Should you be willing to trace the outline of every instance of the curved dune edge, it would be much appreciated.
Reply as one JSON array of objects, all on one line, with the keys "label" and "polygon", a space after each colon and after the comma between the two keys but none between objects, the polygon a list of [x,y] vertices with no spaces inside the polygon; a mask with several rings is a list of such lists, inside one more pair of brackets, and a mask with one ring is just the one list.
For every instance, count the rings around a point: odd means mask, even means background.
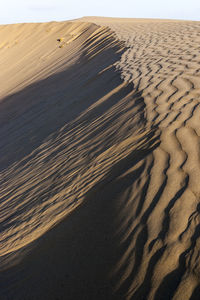
[{"label": "curved dune edge", "polygon": [[[199,255],[198,244],[199,236],[198,232],[199,224],[199,181],[200,177],[199,160],[199,109],[200,85],[199,36],[200,22],[192,22],[161,20],[122,20],[98,18],[96,23],[109,26],[116,34],[117,38],[124,41],[128,49],[124,52],[116,67],[121,70],[123,79],[134,83],[135,88],[140,91],[146,105],[145,109],[147,122],[159,129],[160,133],[160,144],[153,152],[153,162],[149,177],[148,186],[145,197],[140,199],[140,206],[143,206],[137,219],[134,219],[132,227],[132,244],[122,260],[122,265],[126,270],[126,276],[121,278],[121,282],[118,291],[122,290],[128,299],[199,299]],[[128,262],[132,262],[132,268]]]},{"label": "curved dune edge", "polygon": [[[25,88],[10,95],[1,100],[1,132],[2,136],[1,165],[2,184],[1,189],[3,196],[1,222],[3,230],[2,242],[0,247],[2,256],[19,249],[37,238],[80,203],[86,190],[90,188],[89,181],[96,181],[89,178],[94,176],[93,170],[87,171],[94,163],[90,156],[94,155],[95,159],[108,148],[101,142],[103,150],[96,150],[98,155],[93,152],[89,135],[98,135],[96,143],[100,143],[100,132],[105,120],[109,123],[109,117],[95,125],[96,117],[100,118],[102,111],[109,111],[113,105],[132,90],[130,85],[122,83],[112,64],[120,57],[123,47],[112,35],[108,28],[101,28],[93,24],[79,23],[70,23],[58,24],[57,37],[60,28],[64,31],[63,27],[72,34],[75,30],[76,34],[75,42],[70,40],[68,48],[68,40],[61,49],[53,34],[55,56],[57,60],[56,70],[54,57],[49,61],[48,66],[50,73],[46,76],[47,72],[46,67],[42,74],[45,78],[35,81],[35,70],[32,71],[31,84]],[[45,35],[44,23],[33,28]],[[30,31],[29,25],[25,24],[22,31],[22,37],[25,30]],[[96,178],[104,176],[97,170]],[[112,141],[107,141],[108,145],[113,146]],[[103,90],[101,84],[105,84],[105,88]],[[22,67],[26,64],[22,61]],[[66,41],[66,37],[61,38]],[[40,50],[36,49],[37,54]]]},{"label": "curved dune edge", "polygon": [[[73,22],[1,26],[0,33],[6,40],[0,48],[4,73],[1,79],[8,83],[2,87],[0,108],[1,122],[1,225],[0,259],[1,265],[1,297],[15,299],[126,299],[198,299],[200,290],[199,269],[199,116],[199,32],[200,26],[198,22],[143,20],[121,20],[91,18]],[[22,56],[10,69],[8,63],[14,52]],[[11,28],[13,32],[8,43],[6,38]],[[12,44],[17,35],[20,42]]]}]

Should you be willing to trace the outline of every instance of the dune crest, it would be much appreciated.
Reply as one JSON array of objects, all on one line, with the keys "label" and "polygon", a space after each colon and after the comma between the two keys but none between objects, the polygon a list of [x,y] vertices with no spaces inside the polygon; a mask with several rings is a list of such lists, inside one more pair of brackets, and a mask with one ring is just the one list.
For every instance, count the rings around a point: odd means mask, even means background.
[{"label": "dune crest", "polygon": [[0,62],[2,70],[0,79],[3,84],[0,93],[0,135],[1,141],[0,156],[1,188],[0,216],[1,226],[0,255],[1,276],[0,295],[2,299],[151,299],[198,300],[200,288],[199,237],[199,183],[200,179],[199,156],[199,134],[200,62],[199,58],[200,22],[160,20],[133,20],[101,18],[83,18],[72,22],[33,24],[21,24],[0,26]]}]

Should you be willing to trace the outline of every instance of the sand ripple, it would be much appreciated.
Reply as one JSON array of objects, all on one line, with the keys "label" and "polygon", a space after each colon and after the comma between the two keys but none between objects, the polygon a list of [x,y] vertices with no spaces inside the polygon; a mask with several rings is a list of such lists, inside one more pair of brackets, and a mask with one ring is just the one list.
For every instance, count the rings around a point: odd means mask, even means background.
[{"label": "sand ripple", "polygon": [[[0,112],[1,116],[1,146],[0,229],[1,233],[0,250],[2,299],[50,299],[152,299],[199,300],[200,274],[199,245],[200,179],[200,128],[199,124],[200,104],[200,22],[84,18],[80,21],[57,23],[1,26],[0,31],[4,40],[0,47],[1,61],[4,70],[0,79],[6,83],[1,92]],[[13,58],[14,53],[18,53],[20,59],[11,68],[7,61]],[[6,34],[12,27],[13,32],[8,39]]]}]

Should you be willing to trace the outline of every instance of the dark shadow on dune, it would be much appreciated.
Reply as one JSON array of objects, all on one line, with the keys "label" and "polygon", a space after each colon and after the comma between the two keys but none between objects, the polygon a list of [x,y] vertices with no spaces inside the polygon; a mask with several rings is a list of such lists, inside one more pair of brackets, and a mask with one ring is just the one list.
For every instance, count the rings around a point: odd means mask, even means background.
[{"label": "dark shadow on dune", "polygon": [[[90,190],[85,197],[83,204],[74,211],[59,224],[36,241],[18,264],[0,273],[0,299],[4,300],[63,299],[75,300],[84,299],[90,300],[97,299],[124,299],[128,297],[134,300],[147,299],[151,286],[152,276],[156,265],[165,250],[165,246],[159,248],[149,261],[143,283],[136,289],[132,289],[131,285],[137,275],[141,265],[145,245],[148,239],[148,233],[147,222],[165,189],[167,182],[166,172],[169,167],[169,160],[164,171],[165,179],[149,206],[142,215],[140,224],[134,228],[125,241],[121,243],[127,228],[123,228],[119,235],[118,230],[122,204],[125,207],[130,197],[129,193],[121,202],[121,195],[131,187],[136,180],[142,176],[145,169],[145,158],[160,144],[158,129],[152,127],[145,137],[141,148],[137,149],[113,166],[104,179]],[[116,53],[117,47],[105,50],[92,60],[88,60],[86,54],[74,65],[65,71],[34,84],[14,95],[8,97],[0,104],[0,170],[2,170],[30,153],[40,145],[50,134],[55,133],[64,125],[69,124],[69,130],[72,121],[99,99],[122,83],[119,75],[113,67],[100,74],[99,73],[119,59],[121,53]],[[88,124],[91,120],[99,117],[113,106],[120,100],[128,95],[133,103],[131,109],[138,106],[137,113],[141,115],[141,128],[145,127],[144,109],[145,105],[140,91],[133,92],[133,84],[129,83],[118,93],[111,96],[109,100],[90,111],[80,119]],[[155,294],[155,300],[168,300],[172,298],[186,270],[186,256],[195,246],[196,240],[199,236],[199,225],[191,241],[191,247],[181,254],[178,267],[164,278]],[[185,184],[170,201],[165,211],[165,217],[158,238],[163,240],[169,228],[169,214],[177,199],[181,197],[189,182],[186,177]],[[148,176],[135,211],[135,218],[141,213],[150,181],[150,176]],[[118,273],[112,273],[114,269],[135,238],[135,245]],[[113,292],[122,276],[134,254],[135,262],[129,275],[118,289]],[[99,128],[102,131],[121,115],[118,111],[110,120]],[[198,299],[199,287],[193,293],[190,300]],[[146,175],[149,175],[153,166],[153,162],[148,166]],[[129,226],[134,218],[133,212],[130,212]],[[150,252],[156,241],[155,239],[149,246]],[[93,139],[92,133],[86,138]],[[50,194],[55,187],[50,186]],[[142,161],[140,168],[135,166]],[[98,134],[98,128],[93,135]],[[104,143],[106,149],[106,137]]]},{"label": "dark shadow on dune", "polygon": [[101,72],[117,61],[122,54],[122,50],[119,51],[119,45],[113,45],[109,47],[106,45],[114,41],[111,36],[110,38],[96,45],[96,51],[100,50],[104,47],[108,47],[91,59],[87,57],[87,49],[84,50],[82,55],[76,63],[62,72],[51,76],[41,81],[35,83],[16,93],[1,100],[0,107],[0,171],[6,168],[10,165],[20,160],[35,149],[51,134],[77,117],[92,104],[122,83],[118,72],[112,67],[104,72]]},{"label": "dark shadow on dune", "polygon": [[[120,243],[126,229],[118,234],[118,230],[122,205],[126,206],[130,196],[121,199],[121,195],[125,192],[143,175],[146,165],[145,159],[159,144],[159,135],[156,128],[145,129],[146,122],[144,114],[145,105],[141,93],[134,89],[133,83],[129,83],[110,96],[108,100],[100,104],[82,116],[78,122],[89,125],[91,121],[97,119],[119,101],[127,97],[127,108],[121,111],[114,112],[109,119],[92,133],[88,134],[87,139],[92,140],[97,135],[119,119],[126,109],[134,112],[138,118],[136,122],[133,117],[132,124],[128,130],[134,135],[139,131],[145,130],[146,134],[142,139],[140,136],[140,146],[136,146],[134,151],[114,165],[101,181],[96,184],[86,195],[82,205],[75,210],[60,223],[33,243],[29,250],[25,249],[20,252],[21,261],[10,267],[0,273],[0,299],[4,300],[63,299],[92,299],[122,299],[126,297],[127,289],[120,289],[114,293],[120,274],[112,273],[126,249],[132,241],[134,232],[122,246]],[[118,72],[112,67],[103,72],[101,72],[118,60],[121,55],[119,51],[119,46],[113,46],[91,59],[87,55],[87,50],[78,62],[63,72],[36,83],[19,92],[4,99],[0,106],[0,147],[0,166],[1,170],[22,159],[34,150],[51,134],[59,135],[59,129],[65,125],[65,133],[72,128],[74,119],[102,97],[112,91],[122,83]],[[148,234],[145,226],[136,240],[136,249],[138,261],[132,274],[136,275],[137,269],[140,265],[141,256]],[[107,136],[102,142],[104,151],[112,145]],[[145,197],[148,186],[149,178],[144,187],[143,199]],[[49,186],[49,194],[57,186],[55,181],[55,185]],[[141,211],[142,205],[138,204],[137,215]],[[152,167],[148,167],[149,174]],[[109,45],[109,39],[105,42]],[[94,155],[100,155],[96,151]],[[11,255],[7,257],[9,261]]]},{"label": "dark shadow on dune", "polygon": [[197,286],[193,292],[192,295],[189,300],[199,300],[200,292],[200,286]]},{"label": "dark shadow on dune", "polygon": [[[144,169],[143,165],[140,167],[132,170],[133,167],[151,153],[159,144],[159,136],[155,132],[151,131],[145,137],[142,149],[137,149],[113,166],[105,178],[88,192],[82,205],[72,213],[58,225],[35,242],[32,249],[17,266],[1,273],[1,285],[2,297],[9,295],[10,299],[41,299],[115,299],[124,299],[126,291],[122,291],[113,293],[113,288],[116,283],[117,278],[112,276],[111,272],[118,262],[122,253],[127,249],[121,248],[119,238],[116,234],[120,212],[120,195],[127,190],[142,173]],[[138,243],[138,251],[141,251],[143,244]],[[10,285],[9,291],[5,289],[6,283],[8,287],[8,281]],[[127,174],[121,177],[127,170],[131,170]]]},{"label": "dark shadow on dune", "polygon": [[[98,183],[86,194],[83,204],[75,210],[60,223],[32,244],[28,252],[25,251],[20,263],[5,270],[0,273],[0,299],[4,300],[63,299],[75,300],[112,299],[147,299],[151,286],[151,280],[156,265],[165,250],[165,246],[157,250],[149,261],[143,283],[136,289],[132,289],[132,283],[137,276],[142,262],[144,248],[148,239],[147,221],[164,191],[167,181],[166,173],[169,166],[169,161],[164,171],[165,177],[163,183],[149,206],[141,217],[141,222],[132,231],[123,243],[121,243],[130,224],[131,227],[134,218],[139,216],[142,211],[150,181],[150,174],[154,161],[149,165],[146,172],[145,158],[160,144],[158,129],[152,126],[143,138],[143,143],[130,154],[114,165],[102,180]],[[122,81],[118,73],[113,67],[106,69],[120,58],[122,51],[117,53],[119,46],[114,46],[104,50],[90,61],[86,51],[77,63],[61,73],[52,76],[34,84],[17,93],[6,98],[0,105],[0,171],[8,167],[15,162],[19,161],[38,147],[51,134],[58,134],[59,129],[67,125],[66,132],[72,128],[74,119],[105,95],[120,85]],[[79,121],[88,124],[102,115],[119,101],[128,95],[129,99],[128,109],[135,111],[141,117],[136,126],[145,129],[146,122],[144,112],[145,106],[142,94],[129,83],[106,101],[89,111]],[[173,272],[166,276],[157,291],[155,299],[170,299],[179,283],[184,272],[184,253],[180,260],[180,266]],[[127,225],[120,227],[121,213],[122,207],[129,207],[130,197],[130,192],[123,196],[136,181],[143,176],[144,171],[147,177],[138,203],[134,212],[126,210],[128,220]],[[187,181],[186,186],[172,199],[165,211],[165,218],[159,238],[164,238],[169,226],[168,214],[175,202],[181,195],[187,186]],[[102,132],[121,116],[125,112],[117,111],[107,122],[88,135],[87,139],[93,139],[95,135],[99,134],[98,130]],[[135,262],[129,275],[118,288],[118,282],[132,259],[134,254]],[[125,252],[132,247],[119,272],[113,272]],[[104,150],[110,147],[109,137],[105,137],[104,143]],[[56,180],[54,185],[47,187],[50,194],[56,187]],[[149,250],[155,245],[153,240]],[[131,246],[135,238],[134,248]],[[110,44],[108,39],[105,46]],[[195,291],[192,300],[197,293]]]},{"label": "dark shadow on dune", "polygon": [[[163,241],[164,241],[166,235],[169,229],[170,219],[170,211],[173,207],[178,199],[180,199],[180,198],[185,191],[187,189],[189,180],[189,176],[188,175],[185,177],[185,181],[184,185],[175,195],[169,202],[167,206],[164,211],[165,215],[164,219],[163,220],[161,230],[158,235],[158,237],[152,241],[149,245],[149,251],[151,251],[155,243],[160,239]],[[165,188],[167,180],[167,177],[162,185]],[[159,197],[160,199],[160,194]]]},{"label": "dark shadow on dune", "polygon": [[[142,284],[133,295],[131,299],[148,299],[147,297],[151,289],[151,282],[154,269],[157,263],[161,257],[164,252],[166,247],[164,245],[163,247],[156,251],[156,252],[151,258],[149,262],[148,266],[144,280]],[[159,299],[168,299],[164,297],[162,298]]]},{"label": "dark shadow on dune", "polygon": [[179,268],[171,272],[167,275],[164,278],[157,291],[156,290],[155,298],[153,299],[158,300],[163,299],[168,300],[172,299],[175,292],[177,288],[181,281],[181,280],[186,268],[184,260],[184,257],[182,256],[179,261],[180,263]]},{"label": "dark shadow on dune", "polygon": [[[168,300],[172,299],[175,292],[177,288],[180,283],[182,278],[186,271],[188,266],[187,267],[186,261],[189,255],[191,257],[193,253],[195,248],[196,242],[200,235],[200,225],[197,225],[197,226],[193,235],[191,238],[190,243],[191,241],[190,247],[180,255],[179,259],[179,263],[178,267],[166,276],[165,277],[159,287],[155,295],[155,300],[164,299]],[[191,300],[195,300],[200,298],[196,298],[199,291],[199,287],[197,287],[194,291],[190,299]]]}]

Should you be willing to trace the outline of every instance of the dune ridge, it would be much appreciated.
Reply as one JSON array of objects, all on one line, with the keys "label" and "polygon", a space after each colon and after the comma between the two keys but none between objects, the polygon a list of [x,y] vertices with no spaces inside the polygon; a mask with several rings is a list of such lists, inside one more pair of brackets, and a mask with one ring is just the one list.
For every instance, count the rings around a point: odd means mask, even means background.
[{"label": "dune ridge", "polygon": [[[76,178],[76,164],[78,164],[78,171],[80,171],[81,160],[85,160],[84,151],[80,151],[79,147],[84,148],[84,140],[88,141],[92,126],[84,132],[83,128],[88,126],[85,114],[92,116],[93,110],[97,111],[99,106],[114,94],[117,100],[118,94],[124,95],[129,88],[118,80],[119,87],[115,82],[109,84],[102,92],[98,86],[103,80],[114,80],[109,75],[112,70],[104,71],[107,66],[107,60],[99,54],[98,61],[95,57],[99,51],[108,56],[109,63],[115,60],[120,54],[110,58],[116,47],[120,51],[120,45],[114,44],[114,39],[107,29],[102,29],[92,24],[81,24],[78,35],[82,35],[82,28],[86,28],[86,39],[84,38],[82,53],[83,58],[79,57],[80,48],[71,54],[76,58],[75,64],[71,57],[70,52],[67,51],[67,57],[76,67],[66,73],[60,72],[39,81],[34,82],[25,89],[3,99],[1,105],[1,125],[3,141],[1,156],[2,160],[2,192],[5,197],[2,202],[2,209],[3,215],[1,221],[2,226],[10,219],[9,214],[13,215],[12,208],[17,209],[17,220],[25,217],[26,205],[30,210],[30,200],[33,204],[34,213],[29,210],[26,218],[35,218],[37,209],[36,198],[41,205],[40,209],[47,216],[48,206],[52,211],[52,204],[57,202],[53,197],[48,197],[55,194],[57,199],[62,188],[62,182],[66,180],[69,190],[73,188],[73,179],[80,181],[80,175]],[[65,154],[69,158],[63,160],[69,163],[68,167],[63,167],[63,172],[67,174],[68,180],[57,172],[61,172],[62,158]],[[81,92],[74,92],[74,78],[80,77],[79,86]],[[74,192],[67,192],[66,197],[70,199],[70,193],[72,198],[76,198]],[[40,213],[39,218],[40,225],[46,225]],[[17,227],[16,231],[21,237],[23,229]],[[34,128],[29,126],[30,118],[34,121]],[[66,101],[66,91],[71,97],[70,101]],[[40,235],[42,234],[42,228],[36,222],[35,226],[39,227]],[[9,252],[13,252],[12,245],[8,244]],[[107,54],[108,43],[112,52]],[[61,212],[66,214],[66,208],[62,207]],[[20,238],[12,233],[15,241]],[[59,215],[59,209],[55,207],[55,213]],[[27,232],[28,239],[30,243],[30,232]],[[26,149],[22,148],[26,139]],[[46,181],[51,181],[51,189]],[[60,177],[61,188],[57,183]],[[29,230],[36,232],[31,225]],[[80,192],[84,194],[83,188],[79,188]],[[10,136],[6,136],[8,130],[10,130]],[[57,154],[60,158],[54,162]],[[94,77],[97,84],[92,84]],[[62,61],[63,53],[59,53]],[[99,95],[103,97],[97,102]],[[109,103],[106,107],[102,109],[109,109]],[[46,172],[44,165],[45,161],[47,166]],[[22,228],[26,228],[22,220]],[[55,72],[54,65],[50,68]],[[70,207],[70,201],[65,204]],[[51,164],[52,175],[49,168]],[[16,104],[21,107],[16,109]],[[62,68],[62,62],[58,61]],[[102,95],[109,91],[108,95]],[[57,191],[54,192],[53,185]],[[3,248],[6,244],[2,242]],[[41,144],[42,139],[46,140]],[[47,190],[43,191],[42,186]],[[82,37],[78,45],[82,42]],[[92,92],[92,97],[88,95]],[[73,156],[70,151],[74,151]],[[89,162],[89,157],[85,161]],[[44,200],[48,198],[48,203]],[[77,158],[78,154],[82,157]],[[56,47],[56,38],[54,42]],[[87,67],[83,68],[86,63]],[[19,247],[23,246],[22,242]],[[42,176],[40,181],[39,176]]]},{"label": "dune ridge", "polygon": [[[3,41],[0,47],[2,71],[0,80],[5,83],[0,92],[1,147],[0,151],[1,179],[1,231],[0,254],[1,273],[0,294],[2,299],[181,299],[198,300],[200,290],[199,257],[199,117],[199,55],[200,26],[199,22],[159,20],[132,20],[100,18],[85,18],[71,22],[0,26],[0,36]],[[18,53],[19,59],[14,58],[13,53]]]},{"label": "dune ridge", "polygon": [[[198,252],[198,237],[196,224],[199,212],[199,123],[198,125],[200,86],[199,80],[200,62],[198,58],[199,50],[199,33],[200,27],[199,22],[172,22],[156,20],[124,23],[120,21],[108,20],[107,24],[116,34],[119,39],[124,41],[129,50],[124,52],[117,66],[122,72],[122,79],[134,82],[136,89],[140,91],[145,103],[147,121],[160,130],[160,146],[153,152],[154,164],[150,172],[151,176],[145,201],[144,210],[140,217],[138,224],[143,222],[144,217],[152,205],[153,209],[148,221],[147,217],[137,236],[144,239],[144,230],[148,233],[144,245],[140,268],[137,275],[141,269],[141,280],[138,284],[138,278],[134,281],[130,271],[130,298],[137,299],[143,298],[152,299],[190,299],[195,287],[199,287],[199,274],[195,266],[195,272],[192,264],[199,265]],[[144,282],[148,275],[148,268],[152,278],[148,285]],[[154,257],[155,279],[151,262]],[[192,223],[194,217],[196,222]],[[133,254],[136,250],[132,249]],[[187,236],[189,231],[191,235]]]}]

